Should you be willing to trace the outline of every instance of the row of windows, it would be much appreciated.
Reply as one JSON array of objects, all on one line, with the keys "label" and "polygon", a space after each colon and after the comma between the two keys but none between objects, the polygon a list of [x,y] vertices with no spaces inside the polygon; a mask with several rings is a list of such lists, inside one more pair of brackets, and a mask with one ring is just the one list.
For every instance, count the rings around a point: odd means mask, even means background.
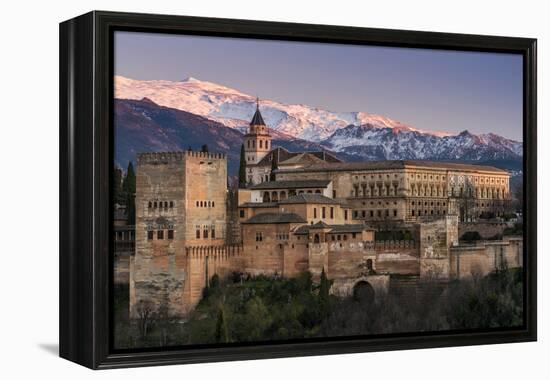
[{"label": "row of windows", "polygon": [[432,208],[432,210],[411,210],[411,216],[433,215],[444,215],[446,214],[446,210],[435,210],[435,212]]},{"label": "row of windows", "polygon": [[197,199],[196,203],[196,207],[215,207],[215,202],[213,201],[198,201]]},{"label": "row of windows", "polygon": [[[418,206],[421,206],[422,204],[423,203],[419,201],[417,202]],[[446,206],[446,202],[441,202],[442,206]],[[412,201],[411,204],[412,205],[414,206],[416,204],[415,201]],[[424,206],[428,206],[428,202],[424,202]],[[440,206],[440,202],[435,202],[436,205],[439,206]],[[431,204],[429,205],[434,206],[434,203],[433,201],[429,203]]]},{"label": "row of windows", "polygon": [[149,201],[148,203],[148,207],[149,209],[154,208],[154,209],[159,208],[173,208],[174,206],[174,201]]},{"label": "row of windows", "polygon": [[[370,173],[370,178],[373,179],[376,177],[379,179],[381,179],[383,178],[383,174],[377,174],[379,175],[371,174]],[[385,174],[385,178],[388,179],[390,178],[390,174]],[[365,179],[369,176],[365,175],[362,175],[362,179]],[[359,175],[355,175],[355,179],[358,180],[360,176]],[[394,174],[393,177],[396,178],[399,176],[396,174]]]},{"label": "row of windows", "polygon": [[368,216],[367,215],[372,218],[376,216],[376,217],[380,217],[379,218],[383,216],[388,217],[391,215],[397,218],[398,212],[396,209],[392,210],[386,209],[384,210],[354,210],[353,213],[354,218],[365,218]]},{"label": "row of windows", "polygon": [[[258,145],[260,149],[263,149],[265,145],[265,149],[269,149],[269,140],[261,140],[260,138]],[[247,148],[255,148],[256,146],[255,140],[247,140]],[[265,141],[265,144],[264,143]]]},{"label": "row of windows", "polygon": [[[156,233],[156,239],[159,240],[164,240],[165,238],[165,230],[157,230]],[[174,230],[170,229],[169,228],[166,235],[168,240],[173,240],[174,238]],[[155,235],[155,231],[151,230],[147,230],[147,240],[153,240]]]},{"label": "row of windows", "polygon": [[[440,176],[438,175],[430,175],[424,174],[423,176],[420,174],[415,174],[413,173],[409,175],[409,177],[414,179],[416,175],[417,180],[418,179],[422,179],[427,180],[429,177],[429,180],[434,180],[432,179],[439,180],[440,178]],[[445,180],[446,176],[445,175],[441,175],[441,178],[443,180]]]},{"label": "row of windows", "polygon": [[213,225],[209,227],[210,226],[203,226],[202,231],[202,236],[201,233],[201,226],[197,224],[196,229],[196,236],[195,234],[196,239],[201,239],[201,235],[203,240],[204,239],[209,239],[207,238],[215,239],[216,237],[216,233],[215,226]]},{"label": "row of windows", "polygon": [[289,239],[289,234],[287,233],[278,233],[277,232],[276,237],[277,240],[286,241]]}]

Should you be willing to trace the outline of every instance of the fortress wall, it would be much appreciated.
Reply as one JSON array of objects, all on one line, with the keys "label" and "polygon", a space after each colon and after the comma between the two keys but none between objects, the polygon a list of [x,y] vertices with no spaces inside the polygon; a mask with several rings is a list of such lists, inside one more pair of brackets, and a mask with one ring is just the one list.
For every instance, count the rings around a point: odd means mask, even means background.
[{"label": "fortress wall", "polygon": [[305,242],[292,241],[284,246],[283,261],[283,276],[288,277],[295,277],[300,273],[308,270],[309,266],[309,251],[307,247]]},{"label": "fortress wall", "polygon": [[234,272],[240,272],[244,266],[243,259],[244,261],[243,251],[241,246],[191,246],[186,248],[184,256],[186,263],[186,279],[182,309],[184,314],[191,311],[201,299],[203,294],[203,290],[209,283],[212,277],[216,274],[222,279]]},{"label": "fortress wall", "polygon": [[461,237],[464,233],[472,231],[476,231],[480,234],[483,239],[488,239],[498,234],[503,234],[504,229],[508,227],[508,223],[504,222],[476,222],[474,223],[459,223],[458,232],[458,236]]}]

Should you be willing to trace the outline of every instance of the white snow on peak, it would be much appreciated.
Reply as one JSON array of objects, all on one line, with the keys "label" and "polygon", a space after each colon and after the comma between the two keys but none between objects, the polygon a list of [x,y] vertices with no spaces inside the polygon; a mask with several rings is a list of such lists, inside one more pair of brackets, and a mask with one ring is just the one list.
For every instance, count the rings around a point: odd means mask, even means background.
[{"label": "white snow on peak", "polygon": [[[140,100],[145,97],[162,106],[171,107],[203,116],[233,128],[242,128],[247,126],[256,108],[256,97],[222,85],[189,77],[182,81],[152,80],[136,80],[120,76],[115,76],[115,98]],[[363,125],[368,124],[376,128],[393,128],[397,134],[400,131],[416,131],[437,136],[445,136],[449,134],[444,132],[421,131],[410,126],[384,116],[362,112],[334,112],[301,104],[286,104],[266,99],[260,99],[260,106],[263,117],[269,127],[283,134],[312,141],[318,142],[328,138],[336,131],[350,125]]]}]

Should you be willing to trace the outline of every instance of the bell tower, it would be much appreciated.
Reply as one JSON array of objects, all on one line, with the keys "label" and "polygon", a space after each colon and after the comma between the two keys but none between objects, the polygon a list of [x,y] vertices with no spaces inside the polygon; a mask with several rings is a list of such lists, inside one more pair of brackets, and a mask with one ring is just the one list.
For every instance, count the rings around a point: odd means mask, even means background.
[{"label": "bell tower", "polygon": [[244,145],[246,161],[246,166],[256,164],[272,150],[271,142],[272,138],[260,112],[259,105],[259,100],[257,97],[256,104],[256,110],[249,125],[249,132],[244,137]]}]

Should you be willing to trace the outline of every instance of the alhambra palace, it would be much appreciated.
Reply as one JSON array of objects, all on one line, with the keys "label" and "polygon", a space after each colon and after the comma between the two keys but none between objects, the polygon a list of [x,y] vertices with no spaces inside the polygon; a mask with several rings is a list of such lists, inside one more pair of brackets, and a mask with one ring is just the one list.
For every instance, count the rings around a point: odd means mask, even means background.
[{"label": "alhambra palace", "polygon": [[[377,296],[396,286],[413,286],[424,281],[444,281],[489,273],[504,263],[509,267],[522,266],[522,239],[515,237],[487,240],[505,227],[505,222],[485,222],[481,215],[491,213],[496,221],[510,206],[509,173],[495,167],[426,161],[387,161],[345,162],[326,152],[290,152],[280,147],[272,147],[272,138],[258,106],[244,140],[247,184],[232,193],[228,188],[227,158],[222,154],[193,151],[138,153],[136,176],[136,225],[129,226],[119,223],[115,211],[115,281],[129,283],[131,316],[141,300],[166,305],[171,315],[184,316],[195,307],[212,275],[227,276],[233,274],[293,277],[304,271],[310,271],[315,281],[323,271],[334,282],[330,292],[336,295],[351,295],[357,286],[369,286]],[[472,244],[459,243],[459,237],[467,231],[478,231],[485,239]]]}]

